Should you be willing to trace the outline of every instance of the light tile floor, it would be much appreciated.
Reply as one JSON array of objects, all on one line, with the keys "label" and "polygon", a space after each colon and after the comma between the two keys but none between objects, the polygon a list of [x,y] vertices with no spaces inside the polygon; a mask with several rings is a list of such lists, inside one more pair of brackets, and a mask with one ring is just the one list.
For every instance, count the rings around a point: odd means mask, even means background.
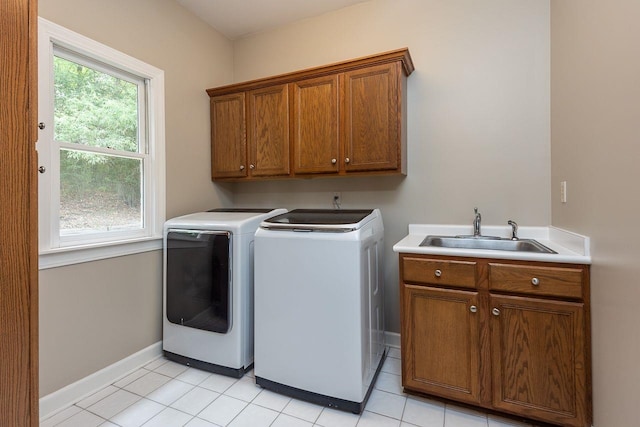
[{"label": "light tile floor", "polygon": [[530,427],[531,425],[449,404],[404,394],[401,388],[399,350],[392,347],[364,411],[360,416],[308,403],[271,392],[256,385],[252,371],[239,380],[188,367],[160,358],[43,421],[40,427],[140,427],[215,427],[219,426],[242,427],[416,427]]}]

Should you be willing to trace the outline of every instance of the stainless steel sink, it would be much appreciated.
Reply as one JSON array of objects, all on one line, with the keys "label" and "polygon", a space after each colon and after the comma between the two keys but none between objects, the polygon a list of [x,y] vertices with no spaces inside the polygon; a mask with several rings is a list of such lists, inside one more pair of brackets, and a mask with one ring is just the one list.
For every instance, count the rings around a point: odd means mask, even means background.
[{"label": "stainless steel sink", "polygon": [[427,246],[448,248],[469,249],[494,250],[503,251],[528,252],[554,254],[558,253],[549,248],[532,239],[524,239],[514,240],[501,238],[490,236],[481,236],[477,237],[469,236],[441,236],[429,235],[421,242],[420,246]]}]

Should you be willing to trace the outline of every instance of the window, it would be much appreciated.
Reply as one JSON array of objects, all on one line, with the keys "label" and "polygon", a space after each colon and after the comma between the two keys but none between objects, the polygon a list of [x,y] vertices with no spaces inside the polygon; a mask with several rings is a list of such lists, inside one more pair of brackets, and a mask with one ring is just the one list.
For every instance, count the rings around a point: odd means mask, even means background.
[{"label": "window", "polygon": [[164,218],[164,84],[163,71],[40,18],[39,25],[39,117],[44,126],[40,131],[37,147],[39,155],[39,235],[41,268],[160,248]]}]

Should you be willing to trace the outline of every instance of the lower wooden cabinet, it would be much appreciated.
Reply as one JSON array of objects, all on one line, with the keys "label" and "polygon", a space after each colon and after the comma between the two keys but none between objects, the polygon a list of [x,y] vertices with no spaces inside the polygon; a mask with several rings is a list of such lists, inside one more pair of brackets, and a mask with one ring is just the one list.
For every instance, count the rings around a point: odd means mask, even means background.
[{"label": "lower wooden cabinet", "polygon": [[543,418],[547,421],[565,425],[590,426],[585,415],[587,411],[586,360],[584,316],[584,304],[561,301],[552,301],[510,296],[491,296],[490,301],[491,312],[492,404],[494,408],[535,418]]},{"label": "lower wooden cabinet", "polygon": [[402,335],[403,366],[403,386],[470,403],[479,403],[479,366],[480,362],[479,325],[477,313],[477,292],[442,289],[420,286],[404,285],[403,310],[407,324]]},{"label": "lower wooden cabinet", "polygon": [[[402,380],[405,391],[428,394],[563,426],[587,427],[592,425],[591,397],[589,295],[589,266],[406,254],[400,254],[400,277],[402,356]],[[474,286],[470,285],[469,277],[474,277]]]}]

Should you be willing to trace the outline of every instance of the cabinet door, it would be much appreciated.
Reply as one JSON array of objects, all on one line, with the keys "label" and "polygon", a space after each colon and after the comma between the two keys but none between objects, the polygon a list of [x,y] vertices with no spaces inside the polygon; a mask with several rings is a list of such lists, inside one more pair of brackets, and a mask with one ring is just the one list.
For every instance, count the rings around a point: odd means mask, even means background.
[{"label": "cabinet door", "polygon": [[293,103],[293,164],[294,172],[299,174],[316,173],[336,173],[339,169],[339,151],[338,116],[339,112],[338,95],[338,75],[331,75],[324,77],[306,80],[292,83]]},{"label": "cabinet door", "polygon": [[248,92],[248,134],[250,170],[249,174],[254,177],[265,176],[276,176],[289,175],[290,170],[289,151],[289,110],[288,85],[272,86]]},{"label": "cabinet door", "polygon": [[221,178],[237,178],[247,176],[246,160],[247,156],[245,118],[245,94],[243,92],[234,94],[211,97],[210,102],[211,126],[211,143],[212,179]]},{"label": "cabinet door", "polygon": [[345,73],[344,92],[344,132],[343,137],[344,151],[343,160],[346,171],[362,171],[391,170],[398,169],[400,165],[401,148],[400,133],[401,129],[400,72],[400,63],[393,63],[369,67]]},{"label": "cabinet door", "polygon": [[480,403],[480,379],[479,375],[480,349],[479,327],[478,294],[474,292],[432,288],[403,284],[402,289],[402,346],[402,378],[403,386],[410,389],[470,403]]},{"label": "cabinet door", "polygon": [[498,409],[561,425],[572,426],[587,426],[586,415],[588,411],[586,377],[584,307],[582,303],[575,303],[506,296],[491,296],[490,305],[492,310],[491,333],[493,392],[493,406]]}]

